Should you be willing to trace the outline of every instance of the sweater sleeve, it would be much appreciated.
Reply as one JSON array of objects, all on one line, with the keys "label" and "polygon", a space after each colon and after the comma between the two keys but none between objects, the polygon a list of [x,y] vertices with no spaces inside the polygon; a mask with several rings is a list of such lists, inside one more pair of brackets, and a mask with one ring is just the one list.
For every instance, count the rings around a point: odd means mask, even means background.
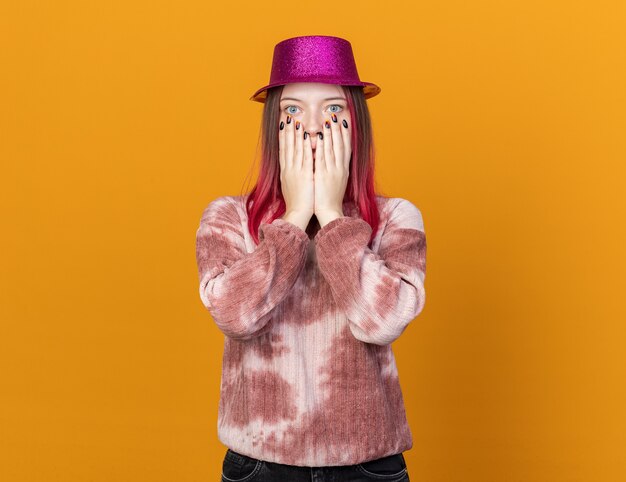
[{"label": "sweater sleeve", "polygon": [[205,208],[196,235],[196,257],[198,269],[200,298],[211,314],[219,329],[228,337],[239,339],[250,339],[267,331],[273,310],[287,295],[294,284],[306,259],[309,238],[305,230],[279,217],[271,223],[262,223],[259,228],[259,243],[252,252],[247,253],[242,232],[244,226],[232,196],[223,196],[214,200]]},{"label": "sweater sleeve", "polygon": [[351,331],[356,338],[364,342],[380,345],[390,344],[400,336],[407,326],[423,309],[425,302],[425,281],[426,240],[421,212],[408,200],[395,198],[399,200],[392,209],[382,235],[378,253],[374,253],[367,245],[373,228],[361,218],[343,217],[334,219],[319,230],[314,240],[319,269],[330,286],[336,305],[346,314]]}]

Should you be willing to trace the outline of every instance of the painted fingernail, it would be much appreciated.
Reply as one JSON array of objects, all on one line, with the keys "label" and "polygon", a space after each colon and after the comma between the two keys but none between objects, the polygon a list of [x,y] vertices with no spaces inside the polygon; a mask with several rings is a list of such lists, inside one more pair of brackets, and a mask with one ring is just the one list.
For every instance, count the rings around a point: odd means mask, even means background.
[{"label": "painted fingernail", "polygon": [[336,114],[333,113],[331,117],[333,121],[333,122],[337,123],[337,118]]},{"label": "painted fingernail", "polygon": [[304,139],[307,139],[308,133],[306,130],[304,133]]},{"label": "painted fingernail", "polygon": [[318,134],[320,139],[323,139],[323,135],[320,131]]},{"label": "painted fingernail", "polygon": [[297,131],[300,127],[300,122],[298,121],[296,121],[295,125]]},{"label": "painted fingernail", "polygon": [[291,122],[291,116],[288,115],[287,118],[287,124],[290,124]]},{"label": "painted fingernail", "polygon": [[348,124],[346,120],[344,119],[342,122],[343,125],[346,129],[348,126]]},{"label": "painted fingernail", "polygon": [[330,128],[330,123],[327,119],[325,122],[325,126],[326,128]]},{"label": "painted fingernail", "polygon": [[280,130],[283,130],[284,126],[284,122],[282,120],[280,123]]}]

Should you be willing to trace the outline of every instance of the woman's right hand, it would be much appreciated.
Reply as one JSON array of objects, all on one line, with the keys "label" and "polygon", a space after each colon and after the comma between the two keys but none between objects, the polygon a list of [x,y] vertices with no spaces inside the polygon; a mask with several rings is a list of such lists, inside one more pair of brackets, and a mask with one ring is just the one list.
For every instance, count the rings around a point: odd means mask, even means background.
[{"label": "woman's right hand", "polygon": [[279,126],[279,149],[280,177],[282,193],[286,204],[286,211],[283,218],[299,226],[305,230],[314,212],[314,187],[313,156],[309,134],[304,140],[304,128],[298,121],[294,121],[288,114],[286,119],[281,119]]}]

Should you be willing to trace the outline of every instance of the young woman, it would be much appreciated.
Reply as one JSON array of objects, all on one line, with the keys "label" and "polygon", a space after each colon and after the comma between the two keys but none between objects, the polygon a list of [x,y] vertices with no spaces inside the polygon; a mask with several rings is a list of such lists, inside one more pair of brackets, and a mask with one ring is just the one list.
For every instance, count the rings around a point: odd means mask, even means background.
[{"label": "young woman", "polygon": [[374,192],[373,145],[370,119],[366,100],[380,92],[379,86],[359,80],[349,41],[332,36],[305,36],[284,40],[275,46],[270,83],[257,91],[250,99],[264,103],[262,137],[262,163],[256,186],[246,195],[218,197],[204,209],[198,230],[196,247],[201,299],[225,337],[218,419],[218,437],[227,448],[222,467],[222,482],[260,481],[369,480],[409,481],[403,451],[412,448],[412,435],[408,425],[392,345],[423,308],[426,244],[421,212],[409,200],[382,196]]}]

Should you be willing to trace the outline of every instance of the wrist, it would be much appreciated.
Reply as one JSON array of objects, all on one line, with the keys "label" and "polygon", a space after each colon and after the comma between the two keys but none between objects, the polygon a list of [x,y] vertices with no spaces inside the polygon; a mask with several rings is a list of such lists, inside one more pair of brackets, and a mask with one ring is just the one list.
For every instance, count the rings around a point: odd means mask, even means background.
[{"label": "wrist", "polygon": [[312,214],[310,213],[294,211],[288,211],[283,214],[282,219],[291,223],[299,227],[305,231],[312,216]]},{"label": "wrist", "polygon": [[320,228],[324,226],[330,222],[338,218],[344,217],[344,213],[340,210],[324,210],[322,211],[316,211],[315,214],[320,224]]}]

